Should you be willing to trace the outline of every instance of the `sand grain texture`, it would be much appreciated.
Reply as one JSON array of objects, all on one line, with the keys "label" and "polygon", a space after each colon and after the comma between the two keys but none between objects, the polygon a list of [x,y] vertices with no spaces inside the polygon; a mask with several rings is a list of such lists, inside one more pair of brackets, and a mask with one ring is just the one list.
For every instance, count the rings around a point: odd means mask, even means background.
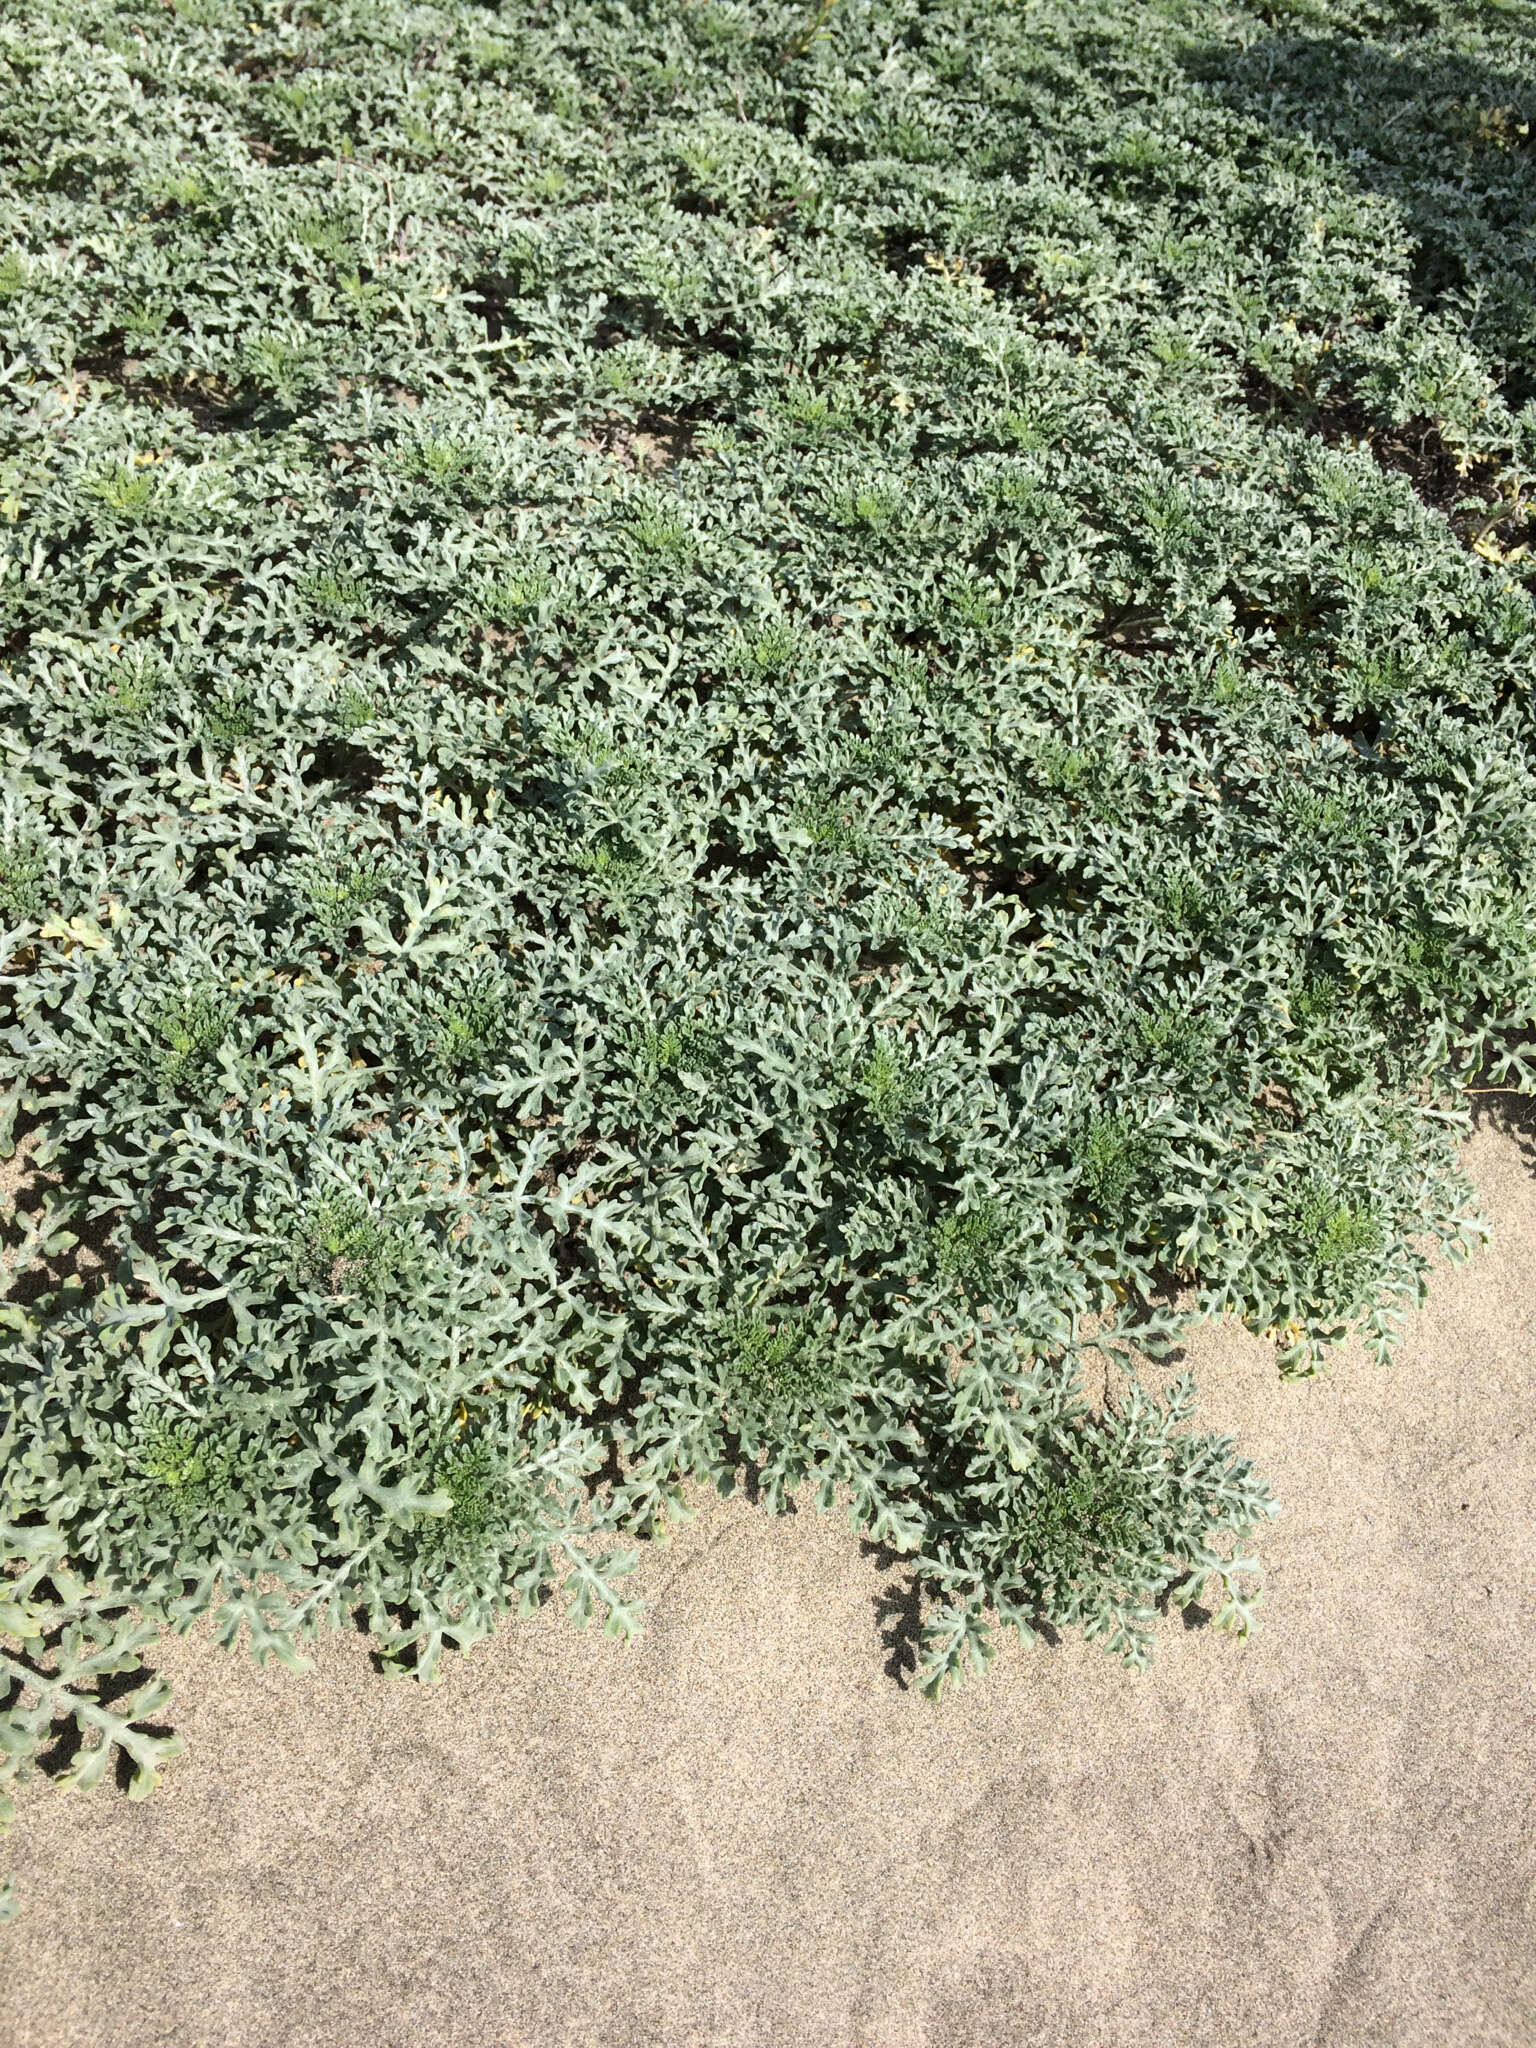
[{"label": "sand grain texture", "polygon": [[1468,1152],[1498,1233],[1493,1251],[1441,1278],[1391,1370],[1355,1361],[1321,1384],[1280,1384],[1268,1348],[1226,1328],[1191,1343],[1206,1421],[1234,1432],[1271,1477],[1286,1512],[1262,1540],[1269,1577],[1264,1631],[1246,1646],[1168,1621],[1154,1672],[1138,1677],[1084,1646],[1004,1651],[991,1675],[937,1710],[903,1687],[903,1587],[837,1521],[715,1502],[643,1567],[649,1621],[632,1649],[576,1633],[552,1614],[507,1629],[430,1690],[376,1679],[360,1639],[323,1644],[310,1678],[256,1672],[193,1640],[158,1653],[189,1748],[150,1803],[30,1788],[14,1847],[25,1912],[0,1938],[6,1989],[0,2031],[12,2048],[760,2048],[1240,2048],[1529,2048],[1536,2039],[1536,1429],[1536,1176],[1530,1139],[1488,1129]]}]

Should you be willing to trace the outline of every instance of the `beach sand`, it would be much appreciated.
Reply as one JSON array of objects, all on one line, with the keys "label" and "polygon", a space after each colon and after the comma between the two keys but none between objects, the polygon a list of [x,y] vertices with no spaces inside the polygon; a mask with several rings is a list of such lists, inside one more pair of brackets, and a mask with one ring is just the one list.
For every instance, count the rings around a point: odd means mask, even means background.
[{"label": "beach sand", "polygon": [[1172,1617],[1160,1626],[1156,1668],[1140,1676],[1085,1645],[1005,1646],[992,1672],[935,1708],[908,1687],[908,1583],[836,1519],[714,1500],[642,1565],[647,1623],[632,1647],[573,1630],[555,1611],[509,1626],[429,1689],[376,1677],[360,1636],[321,1643],[311,1676],[259,1671],[197,1640],[168,1642],[151,1660],[177,1687],[169,1718],[189,1744],[148,1803],[30,1783],[10,1850],[23,1912],[1,1935],[0,2038],[16,2048],[1032,2048],[1528,2048],[1536,2041],[1536,1155],[1529,1124],[1483,1128],[1466,1155],[1497,1232],[1492,1250],[1438,1278],[1391,1368],[1354,1356],[1321,1382],[1283,1384],[1271,1348],[1227,1326],[1202,1329],[1189,1344],[1205,1424],[1232,1432],[1273,1482],[1284,1513],[1258,1540],[1268,1573],[1262,1630],[1246,1645]]}]

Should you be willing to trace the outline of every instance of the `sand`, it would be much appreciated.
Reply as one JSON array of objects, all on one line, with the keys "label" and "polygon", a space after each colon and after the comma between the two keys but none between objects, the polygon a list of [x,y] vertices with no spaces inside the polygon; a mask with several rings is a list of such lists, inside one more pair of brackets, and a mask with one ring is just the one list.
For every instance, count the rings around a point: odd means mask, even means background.
[{"label": "sand", "polygon": [[1493,1250],[1440,1278],[1392,1368],[1355,1359],[1322,1383],[1282,1384],[1267,1346],[1221,1327],[1191,1342],[1206,1422],[1233,1431],[1271,1476],[1285,1513],[1260,1540],[1269,1572],[1263,1631],[1246,1645],[1168,1620],[1154,1671],[1138,1676],[1084,1645],[1005,1649],[992,1673],[937,1709],[905,1686],[906,1585],[837,1520],[715,1501],[643,1566],[648,1626],[627,1649],[548,1615],[510,1626],[430,1689],[375,1677],[360,1638],[324,1644],[312,1676],[257,1672],[198,1641],[170,1643],[153,1660],[178,1689],[171,1716],[190,1746],[148,1804],[31,1786],[10,1858],[23,1891],[23,1916],[0,1936],[6,2048],[690,2048],[1240,2048],[1530,2048],[1536,2041],[1536,1146],[1517,1129],[1487,1127],[1467,1151],[1497,1233]]}]

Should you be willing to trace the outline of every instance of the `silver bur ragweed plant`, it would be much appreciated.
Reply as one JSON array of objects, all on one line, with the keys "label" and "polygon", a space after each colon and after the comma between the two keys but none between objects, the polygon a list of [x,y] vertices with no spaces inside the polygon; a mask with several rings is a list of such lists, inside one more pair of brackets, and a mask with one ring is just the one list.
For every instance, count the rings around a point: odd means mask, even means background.
[{"label": "silver bur ragweed plant", "polygon": [[[0,1128],[43,1193],[7,1216],[0,1328],[0,1785],[75,1718],[85,1783],[125,1751],[144,1790],[169,1750],[157,1687],[104,1700],[94,1680],[209,1609],[222,1638],[295,1663],[307,1634],[361,1616],[391,1664],[420,1672],[545,1597],[626,1633],[633,1548],[700,1481],[783,1505],[799,1487],[910,1562],[929,1618],[922,1681],[936,1690],[988,1660],[994,1631],[1075,1628],[1144,1663],[1165,1595],[1250,1625],[1257,1575],[1242,1543],[1274,1506],[1250,1463],[1148,1365],[1189,1313],[1238,1315],[1305,1374],[1353,1330],[1383,1356],[1441,1246],[1482,1234],[1454,1154],[1474,1089],[1530,1089],[1536,1010],[1536,180],[1521,126],[1536,106],[1532,0],[1340,0],[1338,5],[665,0],[13,2],[0,22],[0,700]],[[1118,1347],[1124,1392],[1090,1406],[1080,1369],[1089,1344]]]},{"label": "silver bur ragweed plant", "polygon": [[153,1057],[161,1083],[172,1089],[207,1080],[216,1056],[228,1037],[238,1008],[232,996],[207,987],[190,987],[179,991],[150,1015],[155,1042]]},{"label": "silver bur ragweed plant", "polygon": [[364,1199],[344,1191],[313,1196],[301,1218],[292,1243],[293,1271],[303,1285],[333,1298],[370,1292],[389,1276],[395,1242]]}]

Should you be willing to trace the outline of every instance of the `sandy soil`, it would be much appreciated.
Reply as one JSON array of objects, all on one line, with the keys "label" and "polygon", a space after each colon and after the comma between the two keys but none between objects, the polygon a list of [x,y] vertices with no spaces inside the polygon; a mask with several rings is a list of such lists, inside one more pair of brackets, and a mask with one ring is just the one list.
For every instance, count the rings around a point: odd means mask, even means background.
[{"label": "sandy soil", "polygon": [[361,1639],[323,1646],[314,1675],[259,1674],[196,1641],[160,1653],[189,1749],[147,1805],[32,1787],[15,1841],[23,1917],[3,1933],[1,2039],[25,2048],[756,2048],[787,2042],[815,2048],[1530,2048],[1536,2041],[1536,1155],[1528,1138],[1486,1130],[1468,1153],[1498,1231],[1494,1250],[1441,1280],[1392,1369],[1355,1361],[1321,1384],[1282,1385],[1265,1346],[1220,1328],[1191,1344],[1208,1420],[1235,1433],[1271,1476],[1286,1512],[1261,1541],[1269,1569],[1264,1631],[1246,1646],[1168,1621],[1154,1672],[1138,1677],[1084,1646],[1005,1650],[991,1675],[937,1709],[905,1688],[906,1589],[836,1521],[717,1502],[645,1564],[649,1625],[627,1650],[547,1616],[509,1628],[429,1690],[374,1677]]}]

